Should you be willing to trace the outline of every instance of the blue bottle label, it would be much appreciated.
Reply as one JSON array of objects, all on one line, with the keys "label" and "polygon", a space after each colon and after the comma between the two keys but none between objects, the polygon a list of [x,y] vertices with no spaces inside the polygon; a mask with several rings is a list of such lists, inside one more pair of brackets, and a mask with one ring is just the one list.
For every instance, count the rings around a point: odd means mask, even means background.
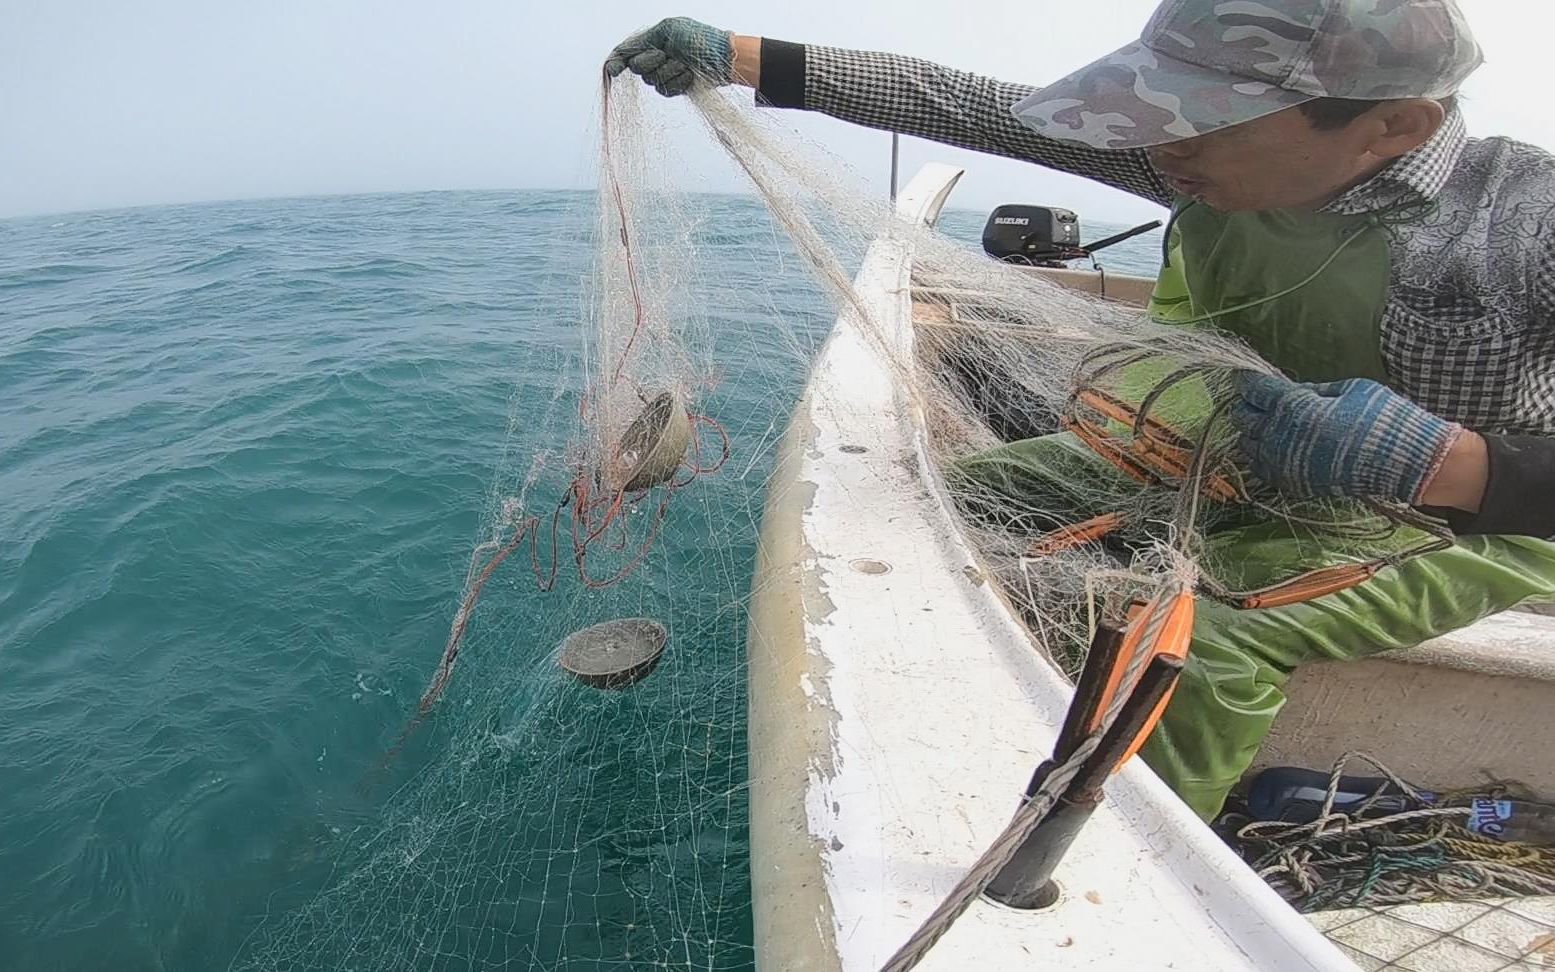
[{"label": "blue bottle label", "polygon": [[1477,797],[1470,801],[1470,813],[1466,827],[1472,832],[1495,838],[1503,837],[1507,823],[1512,817],[1512,803],[1508,800],[1495,800],[1484,797]]}]

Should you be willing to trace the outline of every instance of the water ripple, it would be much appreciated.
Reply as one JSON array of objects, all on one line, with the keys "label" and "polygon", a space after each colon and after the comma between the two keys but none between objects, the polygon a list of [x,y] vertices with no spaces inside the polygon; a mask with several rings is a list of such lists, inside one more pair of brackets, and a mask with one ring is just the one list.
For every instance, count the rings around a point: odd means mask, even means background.
[{"label": "water ripple", "polygon": [[[0,715],[0,964],[9,969],[224,969],[264,916],[313,894],[345,853],[364,844],[387,796],[358,786],[400,730],[439,652],[503,449],[523,456],[564,446],[576,422],[582,283],[589,272],[592,197],[581,193],[423,193],[169,207],[0,221]],[[706,290],[677,294],[712,335],[707,368],[721,379],[702,404],[729,421],[740,468],[764,457],[804,371],[804,347],[824,334],[831,315],[749,199],[703,198]],[[697,698],[735,705],[741,625],[730,622],[751,564],[750,540],[764,465],[746,477],[712,477],[665,532],[663,552],[618,607],[636,611],[686,585],[715,597],[656,676],[674,687],[662,725],[682,724]],[[534,600],[515,573],[491,588],[507,619],[496,633],[512,656],[474,659],[510,683],[514,710],[559,688],[543,658],[556,642],[555,602]],[[616,848],[621,875],[596,861],[588,881],[628,880],[664,842],[645,830]],[[494,723],[483,734],[493,767],[523,768],[513,727]],[[448,744],[434,725],[403,756],[408,772]],[[589,768],[588,739],[548,740],[549,746]],[[621,700],[582,693],[564,701],[608,713]],[[518,897],[567,892],[561,872]],[[572,834],[532,834],[544,846],[564,846]],[[544,470],[537,491],[556,491],[558,470]],[[781,301],[788,332],[775,329],[771,303]],[[670,752],[661,766],[669,786],[680,754]],[[709,536],[743,538],[708,551]],[[598,765],[603,780],[632,767]]]}]

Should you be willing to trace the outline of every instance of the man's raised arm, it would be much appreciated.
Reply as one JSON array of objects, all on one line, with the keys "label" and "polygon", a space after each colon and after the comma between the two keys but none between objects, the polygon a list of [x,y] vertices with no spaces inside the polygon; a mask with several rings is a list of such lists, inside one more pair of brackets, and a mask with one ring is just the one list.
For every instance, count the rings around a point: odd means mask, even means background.
[{"label": "man's raised arm", "polygon": [[712,84],[741,83],[755,88],[761,105],[818,111],[855,124],[920,137],[963,148],[1023,160],[1088,178],[1168,206],[1173,195],[1140,150],[1101,150],[1043,137],[1020,122],[1010,109],[1036,89],[893,54],[801,44],[721,31],[688,18],[670,18],[627,39],[613,51],[607,67],[614,75],[629,68],[666,95],[682,94],[697,75]]}]

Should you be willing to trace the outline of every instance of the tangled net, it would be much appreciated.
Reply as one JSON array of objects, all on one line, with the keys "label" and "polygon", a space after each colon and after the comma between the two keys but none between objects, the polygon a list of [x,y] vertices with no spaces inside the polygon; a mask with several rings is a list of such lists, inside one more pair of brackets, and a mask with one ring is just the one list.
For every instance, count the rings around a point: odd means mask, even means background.
[{"label": "tangled net", "polygon": [[[645,360],[648,345],[666,352],[677,344],[664,330],[667,317],[664,307],[650,308],[633,242],[642,206],[618,173],[612,146],[610,88],[603,92],[601,236],[614,235],[620,247],[618,258],[601,265],[599,368],[579,410],[590,431],[589,448],[574,460],[571,480],[557,505],[546,516],[524,513],[522,497],[505,500],[498,528],[512,530],[507,540],[489,539],[476,547],[439,667],[418,705],[418,718],[425,715],[446,688],[478,598],[495,569],[528,540],[531,568],[538,590],[548,593],[556,583],[564,513],[572,558],[580,581],[588,588],[605,588],[620,582],[644,561],[657,537],[674,493],[692,484],[698,476],[717,472],[729,458],[729,436],[718,422],[681,404],[684,392],[662,361]],[[651,433],[668,435],[683,414],[691,445],[669,450],[662,470],[648,468],[660,439],[633,442]],[[590,572],[590,553],[603,546],[619,556],[602,577]],[[635,537],[628,523],[630,515],[649,500],[659,485],[647,523]],[[705,427],[719,438],[719,457],[704,462],[702,434]],[[634,400],[639,413],[629,416]]]},{"label": "tangled net", "polygon": [[[255,969],[750,968],[751,961],[744,760],[744,612],[762,499],[760,485],[815,340],[835,313],[849,314],[894,377],[899,402],[923,423],[934,468],[922,471],[926,487],[946,491],[963,530],[1042,649],[1072,673],[1082,659],[1096,613],[1219,576],[1212,528],[1252,512],[1284,520],[1310,537],[1311,570],[1379,569],[1431,540],[1393,511],[1345,503],[1289,503],[1238,472],[1222,413],[1236,371],[1271,369],[1245,346],[1209,328],[1159,326],[1134,308],[1081,295],[896,216],[888,205],[852,185],[845,169],[735,99],[742,96],[701,86],[650,118],[628,75],[605,85],[594,247],[577,349],[553,374],[549,410],[516,412],[441,657],[409,723],[429,724],[385,804],[326,851],[329,868],[293,900],[281,900],[235,965]],[[572,630],[626,616],[656,618],[670,631],[670,646],[655,674],[623,693],[587,689],[555,671],[554,650]],[[1074,452],[1059,495],[1018,498],[967,470],[1008,441],[1084,427],[1092,445]],[[871,245],[910,251],[915,330],[908,341],[882,331],[848,270]],[[675,143],[685,104],[755,189],[765,209],[691,194]],[[633,423],[658,408],[666,428],[683,420],[687,445],[647,481],[636,477],[644,451],[631,448]],[[778,387],[755,377],[775,370],[795,379]],[[819,303],[801,276],[818,283],[831,308]],[[1226,586],[1225,597],[1270,596]],[[1107,529],[1075,528],[1100,516]]]},{"label": "tangled net", "polygon": [[[1249,865],[1297,909],[1306,912],[1366,906],[1555,894],[1555,848],[1492,839],[1471,831],[1463,825],[1472,808],[1453,805],[1455,793],[1428,797],[1368,754],[1353,751],[1340,757],[1332,768],[1328,791],[1316,820],[1300,824],[1271,821],[1248,823],[1236,832],[1234,842]],[[1334,813],[1333,807],[1346,764],[1358,759],[1374,765],[1413,806],[1394,813],[1378,814],[1374,807],[1385,791],[1381,789],[1348,813]],[[1493,784],[1488,790],[1494,798],[1506,784]]]}]

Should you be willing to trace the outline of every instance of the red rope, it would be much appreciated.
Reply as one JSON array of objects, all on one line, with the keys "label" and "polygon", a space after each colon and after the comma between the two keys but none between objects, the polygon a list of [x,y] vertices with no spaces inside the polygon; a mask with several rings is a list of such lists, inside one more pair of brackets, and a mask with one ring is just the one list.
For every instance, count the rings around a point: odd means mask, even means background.
[{"label": "red rope", "polygon": [[418,706],[418,712],[425,713],[440,695],[451,673],[473,610],[481,592],[493,572],[519,545],[525,536],[538,521],[533,517],[527,517],[516,530],[512,538],[489,559],[468,591],[456,616],[455,623],[450,633],[439,669],[431,684],[423,695]]},{"label": "red rope", "polygon": [[710,425],[719,434],[721,441],[721,453],[719,459],[710,466],[700,466],[694,461],[691,465],[691,472],[695,475],[709,474],[718,471],[730,457],[731,448],[728,433],[719,422],[706,415],[688,413],[693,433],[693,447],[690,454],[699,462],[701,455],[701,442],[697,427],[703,424]]}]

